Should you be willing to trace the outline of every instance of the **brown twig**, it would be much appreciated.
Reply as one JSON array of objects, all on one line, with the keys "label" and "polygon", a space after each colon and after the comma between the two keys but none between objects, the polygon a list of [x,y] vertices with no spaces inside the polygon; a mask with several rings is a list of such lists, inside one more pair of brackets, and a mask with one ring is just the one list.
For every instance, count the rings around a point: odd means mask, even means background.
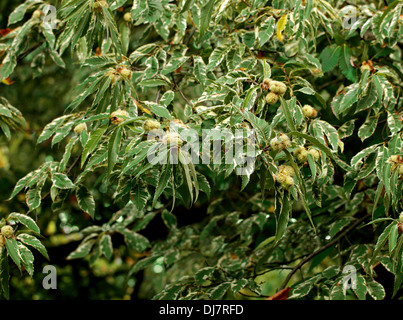
[{"label": "brown twig", "polygon": [[67,176],[70,172],[74,167],[77,163],[81,157],[81,155],[77,156],[77,157],[71,166],[67,169],[66,174]]},{"label": "brown twig", "polygon": [[188,45],[190,41],[190,40],[194,34],[197,28],[193,26],[188,37],[184,42],[185,45]]},{"label": "brown twig", "polygon": [[247,5],[248,7],[252,6],[245,0],[240,0]]},{"label": "brown twig", "polygon": [[[293,96],[293,92],[290,79],[289,78],[287,74],[283,63],[275,62],[272,64],[278,65],[282,70],[285,76],[285,78],[287,81],[290,88],[290,94],[291,98]],[[276,59],[275,57],[274,62]]]},{"label": "brown twig", "polygon": [[188,104],[193,108],[191,109],[194,109],[194,105],[193,104],[184,94],[175,81],[174,77],[175,76],[171,75],[174,85],[174,86],[178,91],[181,95],[182,97],[186,102]]}]

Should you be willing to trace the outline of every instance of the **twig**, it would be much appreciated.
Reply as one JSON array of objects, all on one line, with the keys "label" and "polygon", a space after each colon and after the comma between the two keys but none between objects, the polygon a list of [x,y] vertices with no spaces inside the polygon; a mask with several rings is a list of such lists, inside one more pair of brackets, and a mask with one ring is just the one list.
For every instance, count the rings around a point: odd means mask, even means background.
[{"label": "twig", "polygon": [[156,101],[157,104],[159,101],[161,89],[160,87],[157,92]]},{"label": "twig", "polygon": [[243,0],[240,0],[247,5],[249,8],[251,6],[247,1]]},{"label": "twig", "polygon": [[81,156],[80,154],[75,160],[71,166],[67,169],[66,174],[67,175],[69,174],[71,170],[72,170],[77,163]]},{"label": "twig", "polygon": [[256,274],[250,277],[254,278],[260,276],[273,271],[278,270],[292,270],[293,268],[294,267],[282,266],[277,266],[279,267],[274,267],[264,271],[260,273],[256,273]]},{"label": "twig", "polygon": [[280,63],[275,63],[280,66],[280,67],[284,73],[286,79],[289,85],[290,89],[290,96],[293,97],[293,92],[290,80],[288,76],[284,67],[284,64]]},{"label": "twig", "polygon": [[191,41],[190,40],[194,34],[196,30],[196,27],[193,26],[188,37],[184,42],[185,45],[189,45],[187,44]]},{"label": "twig", "polygon": [[341,81],[343,80],[339,78],[338,78],[336,79],[335,79],[331,81],[325,83],[317,88],[316,87],[317,92],[321,91],[323,89],[334,84],[336,84]]},{"label": "twig", "polygon": [[304,265],[317,255],[336,244],[336,243],[350,232],[364,220],[370,215],[366,215],[364,216],[358,220],[343,232],[338,235],[335,239],[317,250],[309,255],[297,264],[287,276],[280,288],[280,290],[284,289],[287,285],[293,275]]},{"label": "twig", "polygon": [[194,108],[194,107],[193,103],[191,103],[181,90],[175,81],[174,77],[175,76],[171,75],[174,85],[181,95],[182,97],[186,102],[188,104],[192,107],[193,110]]}]

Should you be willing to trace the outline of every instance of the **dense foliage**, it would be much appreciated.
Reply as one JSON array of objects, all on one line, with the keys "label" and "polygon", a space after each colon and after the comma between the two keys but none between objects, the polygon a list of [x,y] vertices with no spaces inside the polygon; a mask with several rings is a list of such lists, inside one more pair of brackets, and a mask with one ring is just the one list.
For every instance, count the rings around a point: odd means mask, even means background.
[{"label": "dense foliage", "polygon": [[[402,136],[403,30],[402,1],[284,0],[69,0],[57,2],[3,0],[0,6],[0,128],[0,201],[0,287],[4,299],[62,299],[71,298],[104,299],[306,299],[402,299],[403,221],[402,191],[403,161]],[[42,287],[44,265],[57,267],[57,290]],[[216,153],[191,138],[202,141],[208,132],[225,136]],[[342,271],[356,271],[352,289],[342,285],[348,273]],[[49,3],[56,8],[57,19],[52,13]],[[225,158],[235,151],[235,160]],[[201,161],[210,155],[214,161]],[[157,158],[150,159],[150,149]]]}]

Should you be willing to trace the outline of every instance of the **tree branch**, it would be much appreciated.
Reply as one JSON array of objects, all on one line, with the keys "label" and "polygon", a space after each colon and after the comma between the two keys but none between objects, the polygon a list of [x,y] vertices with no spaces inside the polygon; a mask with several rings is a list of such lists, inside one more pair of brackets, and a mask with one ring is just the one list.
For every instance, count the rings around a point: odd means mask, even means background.
[{"label": "tree branch", "polygon": [[297,264],[287,276],[280,288],[280,290],[284,289],[287,285],[291,278],[299,269],[313,258],[322,252],[331,247],[338,242],[345,236],[354,229],[363,221],[369,216],[368,214],[359,219],[348,228],[337,236],[336,238],[327,244],[309,255]]},{"label": "tree branch", "polygon": [[191,109],[194,109],[194,105],[190,101],[184,94],[179,87],[175,80],[173,75],[171,75],[174,85],[174,86],[178,91],[181,95],[182,97],[186,102],[188,104],[193,108]]}]

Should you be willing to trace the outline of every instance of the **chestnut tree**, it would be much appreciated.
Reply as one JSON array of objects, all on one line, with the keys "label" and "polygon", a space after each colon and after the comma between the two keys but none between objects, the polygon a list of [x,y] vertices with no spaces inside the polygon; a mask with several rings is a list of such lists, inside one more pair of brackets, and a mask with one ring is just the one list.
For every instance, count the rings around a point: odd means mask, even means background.
[{"label": "chestnut tree", "polygon": [[[19,1],[5,0],[0,17],[0,128],[1,222],[0,287],[3,298],[53,299],[74,296],[82,285],[88,288],[86,298],[202,299],[401,299],[403,291],[403,217],[402,194],[403,160],[402,137],[403,29],[402,0],[204,0],[111,0]],[[42,266],[54,264],[59,274],[58,294],[42,288]],[[217,135],[216,148],[204,148],[203,140],[209,134]]]}]

